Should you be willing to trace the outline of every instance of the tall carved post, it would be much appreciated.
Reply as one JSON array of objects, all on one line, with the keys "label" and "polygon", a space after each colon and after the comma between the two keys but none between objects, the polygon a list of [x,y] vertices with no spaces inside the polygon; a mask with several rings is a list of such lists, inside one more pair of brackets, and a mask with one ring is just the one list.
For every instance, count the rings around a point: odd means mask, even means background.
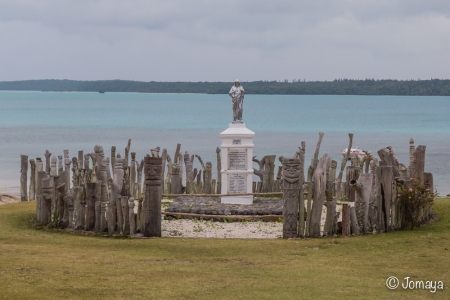
[{"label": "tall carved post", "polygon": [[64,170],[63,166],[63,162],[62,160],[63,156],[62,155],[58,155],[58,174],[60,177],[63,170]]},{"label": "tall carved post", "polygon": [[111,178],[112,179],[111,171],[110,166],[110,159],[108,156],[105,160],[106,166],[106,170],[107,178],[108,182]]},{"label": "tall carved post", "polygon": [[35,178],[35,189],[37,194],[38,178],[38,172],[43,171],[43,163],[41,158],[40,157],[36,157],[36,161]]},{"label": "tall carved post", "polygon": [[64,154],[64,170],[68,172],[67,182],[63,182],[66,184],[66,190],[68,191],[70,188],[70,170],[71,170],[70,166],[72,161],[69,158],[69,150],[63,150]]},{"label": "tall carved post", "polygon": [[57,174],[57,156],[53,155],[51,158],[51,162],[50,173],[51,176],[56,176]]},{"label": "tall carved post", "polygon": [[255,162],[257,162],[259,166],[259,170],[253,169],[254,174],[260,177],[260,181],[262,185],[261,192],[270,192],[273,185],[274,169],[274,161],[276,156],[274,155],[267,155],[269,156],[264,156],[262,160],[258,160],[255,155],[252,160]]},{"label": "tall carved post", "polygon": [[27,182],[28,162],[28,156],[26,155],[21,155],[21,169],[20,174],[21,172],[20,181],[20,185],[21,201],[28,201],[27,188]]},{"label": "tall carved post", "polygon": [[366,152],[365,163],[365,169],[364,173],[368,174],[369,172],[370,163],[373,158],[373,156],[371,152],[372,151],[368,151]]},{"label": "tall carved post", "polygon": [[50,158],[52,154],[52,153],[48,152],[50,151],[48,150],[47,149],[44,155],[46,159],[46,166],[45,171],[46,171],[49,176],[50,174],[50,169],[51,171],[50,162]]},{"label": "tall carved post", "polygon": [[130,192],[132,197],[135,197],[135,193],[136,177],[136,161],[135,156],[136,158],[136,154],[135,152],[131,152],[131,156],[130,171]]},{"label": "tall carved post", "polygon": [[128,235],[130,232],[129,210],[128,201],[129,197],[127,196],[123,196],[119,199],[121,200],[121,204],[120,206],[122,210],[123,222],[123,226],[121,230],[122,231],[124,235]]},{"label": "tall carved post", "polygon": [[57,188],[59,192],[60,195],[58,201],[59,210],[58,211],[58,225],[63,228],[65,228],[68,226],[69,218],[69,214],[67,206],[65,201],[64,200],[64,196],[68,191],[68,185],[66,184],[70,179],[70,172],[65,170],[61,172],[59,183],[60,181],[60,183]]},{"label": "tall carved post", "polygon": [[352,159],[352,166],[348,166],[347,169],[346,184],[346,188],[348,195],[348,201],[354,203],[349,208],[350,212],[350,216],[352,233],[356,235],[360,235],[360,228],[357,221],[356,208],[354,204],[356,201],[356,193],[355,189],[350,189],[350,182],[354,180],[355,182],[359,177],[362,169],[358,165],[358,160],[356,157]]},{"label": "tall carved post", "polygon": [[[105,208],[108,201],[108,185],[107,187],[108,182],[106,166],[106,162],[102,145],[97,145],[94,147],[95,157],[95,163],[96,163],[95,167],[97,170],[97,180],[101,184],[100,193],[100,200],[104,205]],[[107,226],[106,216],[105,213],[101,215],[101,231],[106,230]],[[93,168],[94,170],[94,165]]]},{"label": "tall carved post", "polygon": [[326,200],[325,204],[326,208],[326,218],[324,228],[324,236],[330,235],[334,235],[335,234],[334,230],[335,226],[334,222],[336,213],[336,203],[333,199],[334,182],[330,180],[328,180],[327,179],[325,195],[326,193]]},{"label": "tall carved post", "polygon": [[[140,163],[136,162],[137,172],[137,188],[136,197],[138,201],[137,216],[137,221],[136,230],[139,229],[141,233],[142,231],[141,229],[143,225],[142,218],[142,205],[143,201],[142,188],[142,173],[144,164],[144,160],[142,159]],[[164,155],[164,150],[163,152],[163,157]]]},{"label": "tall carved post", "polygon": [[216,194],[221,194],[221,156],[220,154],[221,150],[218,146],[216,149],[217,165],[217,181],[216,190]]},{"label": "tall carved post", "polygon": [[372,191],[372,187],[373,177],[372,173],[368,173],[364,174],[360,174],[358,180],[352,179],[349,184],[356,190],[357,196],[355,204],[356,214],[358,222],[359,227],[363,230],[364,234],[369,232],[369,206],[370,198]]},{"label": "tall carved post", "polygon": [[[64,228],[66,228],[68,224],[63,222],[64,212],[68,210],[67,209],[63,198],[66,194],[66,190],[65,183],[60,183],[63,182],[63,174],[67,174],[67,172],[65,173],[61,173],[60,182],[56,189],[57,189],[58,193],[58,219],[57,223],[59,227]],[[68,221],[68,216],[67,219]]]},{"label": "tall carved post", "polygon": [[171,156],[167,153],[166,152],[167,168],[167,175],[164,181],[165,183],[164,190],[166,194],[171,194],[171,182],[172,168],[173,164],[172,163]]},{"label": "tall carved post", "polygon": [[30,175],[29,194],[29,201],[34,200],[35,200],[35,183],[36,181],[35,176],[36,166],[34,158],[29,160],[30,164]]},{"label": "tall carved post", "polygon": [[414,169],[411,175],[411,178],[416,178],[420,180],[421,185],[423,185],[424,181],[424,174],[425,158],[425,154],[426,146],[422,145],[419,145],[415,150],[413,154],[414,160]]},{"label": "tall carved post", "polygon": [[310,237],[311,235],[311,221],[312,201],[312,197],[314,185],[314,183],[310,181],[306,183],[308,184],[307,188],[308,190],[307,199],[307,214],[306,218],[305,235],[306,237]]},{"label": "tall carved post", "polygon": [[43,203],[43,207],[45,207],[45,217],[42,218],[42,223],[45,224],[49,224],[51,221],[52,214],[51,213],[53,193],[53,178],[49,175],[46,174],[43,178],[42,181],[42,197],[43,201],[41,202],[41,206]]},{"label": "tall carved post", "polygon": [[[304,192],[307,188],[306,184],[300,186],[299,199],[299,215],[298,232],[298,236],[302,238],[306,237],[305,236],[305,207]],[[302,179],[300,175],[300,180]]]},{"label": "tall carved post", "polygon": [[135,204],[134,199],[133,197],[130,197],[128,201],[129,215],[130,231],[130,235],[133,236],[136,232],[136,219],[134,211]]},{"label": "tall carved post", "polygon": [[300,159],[289,159],[285,158],[282,163],[283,163],[283,238],[293,238],[297,237],[298,221],[298,213],[299,209],[298,204],[299,192],[300,188],[299,181],[301,173],[300,170]]},{"label": "tall carved post", "polygon": [[37,175],[36,196],[36,217],[37,221],[39,224],[43,224],[43,223],[47,218],[45,206],[44,199],[42,191],[42,182],[46,175],[46,171],[39,171]]},{"label": "tall carved post", "polygon": [[272,192],[274,187],[274,174],[275,164],[274,164],[276,156],[274,155],[269,155],[264,158],[265,160],[265,165],[268,169],[268,177],[269,175],[268,182],[268,192]]},{"label": "tall carved post", "polygon": [[[200,156],[196,154],[195,156],[197,157],[202,167],[203,173],[203,182],[202,193],[209,194],[211,194],[211,190],[212,170],[212,166],[211,162],[207,162],[206,165],[204,163]],[[172,188],[173,190],[173,185]]]},{"label": "tall carved post", "polygon": [[196,189],[197,193],[201,193],[203,191],[201,178],[202,170],[201,170],[197,173],[196,182]]},{"label": "tall carved post", "polygon": [[125,154],[124,161],[123,166],[124,164],[124,169],[128,167],[129,163],[128,165],[129,159],[129,153],[131,145],[131,139],[129,139],[127,145],[127,147],[125,149]]},{"label": "tall carved post", "polygon": [[84,154],[84,164],[83,168],[86,170],[90,170],[89,163],[90,154]]},{"label": "tall carved post", "polygon": [[[162,194],[166,193],[165,192],[165,176],[164,176],[166,164],[167,158],[167,150],[165,147],[162,152],[161,159],[162,157],[162,171],[161,176],[162,184],[161,188],[162,190]],[[143,161],[141,163],[143,166]],[[142,166],[141,169],[142,171]]]},{"label": "tall carved post", "polygon": [[172,172],[171,177],[171,182],[170,180],[171,186],[171,190],[172,194],[181,194],[182,192],[182,181],[180,172],[181,172],[180,168],[180,164],[174,163],[173,162],[171,169]]},{"label": "tall carved post", "polygon": [[[86,183],[86,224],[85,229],[86,231],[90,231],[94,230],[96,223],[96,216],[95,211],[96,203],[98,201],[100,205],[101,193],[101,182],[90,182]],[[100,217],[100,210],[98,214]]]},{"label": "tall carved post", "polygon": [[342,236],[350,236],[350,211],[349,204],[345,204],[345,202],[342,206]]},{"label": "tall carved post", "polygon": [[74,203],[78,193],[79,193],[79,187],[75,186],[67,192],[64,196],[64,200],[66,204],[68,211],[68,228],[70,229],[74,229]]},{"label": "tall carved post", "polygon": [[330,157],[325,153],[319,161],[315,170],[313,178],[314,184],[314,198],[313,205],[311,213],[311,236],[315,238],[320,237],[320,226],[322,209],[325,199],[325,194],[327,178],[327,170],[331,164]]},{"label": "tall carved post", "polygon": [[[116,165],[115,165],[113,181],[114,182],[113,187],[113,192],[111,196],[109,205],[110,213],[108,214],[109,218],[108,223],[109,233],[111,234],[115,231],[116,221],[117,220],[118,230],[120,231],[123,225],[122,220],[122,212],[120,208],[121,206],[117,204],[117,200],[122,189],[123,185],[123,181],[124,169],[123,167],[124,159],[122,159],[120,154],[117,154],[117,158],[115,160]],[[109,224],[110,219],[112,224]],[[116,218],[117,215],[117,219]]]},{"label": "tall carved post", "polygon": [[155,236],[160,238],[161,234],[161,183],[162,163],[162,159],[146,156],[144,159],[145,163],[144,167],[145,181],[145,190],[144,213],[144,236],[149,237]]},{"label": "tall carved post", "polygon": [[194,174],[194,170],[193,165],[194,159],[194,155],[190,156],[188,152],[186,151],[184,155],[184,160],[186,168],[186,194],[194,194],[195,188],[194,179],[195,181]]},{"label": "tall carved post", "polygon": [[115,162],[116,156],[116,146],[112,146],[111,149],[111,162],[112,172],[113,170],[112,175],[114,179]]},{"label": "tall carved post", "polygon": [[207,162],[203,173],[203,180],[204,184],[203,189],[203,193],[207,194],[211,194],[212,192],[212,164],[211,162]]},{"label": "tall carved post", "polygon": [[409,149],[410,159],[408,167],[408,173],[407,173],[409,178],[411,178],[411,176],[414,172],[414,153],[415,149],[414,140],[413,138],[410,138],[409,143],[410,144]]},{"label": "tall carved post", "polygon": [[58,225],[59,207],[59,202],[58,204],[59,197],[59,193],[57,189],[58,184],[59,186],[60,180],[60,176],[56,175],[57,176],[52,176],[51,179],[53,182],[53,187],[51,205],[51,210],[52,214],[51,217],[51,221],[54,225]]},{"label": "tall carved post", "polygon": [[[306,145],[305,141],[301,141],[301,147],[299,147],[299,151],[298,155],[300,162],[300,171],[299,184],[300,188],[299,197],[299,218],[298,233],[299,237],[304,238],[305,236],[305,208],[304,191],[308,188],[305,184],[304,164],[305,162],[305,149]],[[274,191],[279,191],[280,187],[278,183],[281,181],[281,174],[280,169],[277,175],[276,188]]]},{"label": "tall carved post", "polygon": [[83,157],[84,159],[83,150],[79,150],[78,153],[78,167],[79,169],[83,169],[84,164]]},{"label": "tall carved post", "polygon": [[105,232],[107,232],[109,228],[109,218],[108,221],[106,217],[107,211],[106,213],[107,207],[107,203],[103,202],[100,201],[100,231]]},{"label": "tall carved post", "polygon": [[391,210],[392,190],[393,170],[393,166],[382,166],[380,161],[380,165],[378,168],[380,171],[380,175],[379,179],[381,190],[381,212],[383,215],[385,222],[385,229],[387,232],[392,230],[392,225],[393,227],[391,216]]}]

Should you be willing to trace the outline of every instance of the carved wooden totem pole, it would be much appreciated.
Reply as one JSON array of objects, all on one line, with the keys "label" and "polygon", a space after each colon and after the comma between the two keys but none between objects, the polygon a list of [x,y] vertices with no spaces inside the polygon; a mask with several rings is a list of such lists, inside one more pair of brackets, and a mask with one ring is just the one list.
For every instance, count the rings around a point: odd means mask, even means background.
[{"label": "carved wooden totem pole", "polygon": [[20,181],[20,187],[21,201],[28,201],[27,188],[28,159],[28,156],[26,155],[21,155],[21,169],[20,174],[21,172]]},{"label": "carved wooden totem pole", "polygon": [[160,237],[161,235],[161,183],[162,163],[162,159],[146,156],[144,160],[145,188],[144,213],[143,221],[144,225],[144,230],[143,235],[147,237],[154,237],[152,236]]},{"label": "carved wooden totem pole", "polygon": [[188,152],[186,151],[184,155],[184,160],[186,168],[186,194],[193,194],[195,191],[195,185],[194,170],[193,165],[194,159],[194,155],[190,156]]},{"label": "carved wooden totem pole", "polygon": [[[85,230],[90,231],[96,229],[96,215],[96,208],[101,210],[101,206],[97,204],[97,202],[100,204],[101,200],[101,188],[102,182],[87,182],[86,185],[86,223]],[[98,215],[100,218],[100,211],[98,211]]]},{"label": "carved wooden totem pole", "polygon": [[298,203],[300,187],[300,159],[289,159],[285,158],[282,163],[283,163],[283,232],[283,238],[293,238],[297,237],[299,210]]},{"label": "carved wooden totem pole", "polygon": [[131,196],[134,197],[135,197],[136,191],[135,192],[136,178],[136,153],[131,151],[130,173],[130,188]]},{"label": "carved wooden totem pole", "polygon": [[218,146],[216,149],[217,165],[217,179],[216,194],[221,194],[221,156],[220,154],[221,150]]},{"label": "carved wooden totem pole", "polygon": [[30,175],[29,194],[29,201],[34,200],[35,200],[35,183],[36,181],[35,176],[36,168],[36,164],[34,159],[30,159]]}]

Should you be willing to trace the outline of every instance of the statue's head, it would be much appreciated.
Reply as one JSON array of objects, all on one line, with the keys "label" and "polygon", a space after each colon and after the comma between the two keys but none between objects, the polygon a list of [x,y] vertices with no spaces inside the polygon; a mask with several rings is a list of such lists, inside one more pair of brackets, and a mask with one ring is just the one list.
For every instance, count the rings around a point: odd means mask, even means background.
[{"label": "statue's head", "polygon": [[234,84],[236,87],[240,86],[240,83],[238,79],[236,79]]}]

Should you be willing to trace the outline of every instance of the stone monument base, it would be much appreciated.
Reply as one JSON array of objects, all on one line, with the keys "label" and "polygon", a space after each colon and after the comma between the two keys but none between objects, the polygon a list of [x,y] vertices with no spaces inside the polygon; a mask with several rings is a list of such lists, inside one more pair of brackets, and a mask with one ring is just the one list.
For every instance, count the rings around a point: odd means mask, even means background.
[{"label": "stone monument base", "polygon": [[252,204],[253,200],[253,195],[238,195],[252,193],[252,179],[253,171],[252,164],[253,146],[254,148],[253,139],[255,133],[247,128],[244,123],[231,123],[227,129],[220,134],[222,141],[221,150],[221,194],[226,195],[221,197],[221,203],[234,204]]},{"label": "stone monument base", "polygon": [[254,203],[253,202],[253,196],[251,195],[247,196],[222,196],[221,199],[221,203],[226,204],[246,204],[246,205]]}]

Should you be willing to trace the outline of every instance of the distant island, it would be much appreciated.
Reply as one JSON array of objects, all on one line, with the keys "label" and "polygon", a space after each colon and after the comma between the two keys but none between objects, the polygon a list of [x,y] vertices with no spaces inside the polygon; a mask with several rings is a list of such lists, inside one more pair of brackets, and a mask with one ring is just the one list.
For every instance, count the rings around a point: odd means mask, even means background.
[{"label": "distant island", "polygon": [[[292,95],[396,95],[419,96],[450,96],[450,80],[446,79],[414,80],[381,80],[367,79],[363,80],[345,79],[337,79],[332,81],[302,81],[298,80],[290,81],[263,81],[241,82],[247,94],[269,94]],[[227,94],[233,82],[148,82],[120,80],[79,81],[75,80],[44,80],[4,81],[0,83],[0,90],[35,91],[75,91],[98,92],[129,92],[152,93],[194,93],[217,94]]]}]

